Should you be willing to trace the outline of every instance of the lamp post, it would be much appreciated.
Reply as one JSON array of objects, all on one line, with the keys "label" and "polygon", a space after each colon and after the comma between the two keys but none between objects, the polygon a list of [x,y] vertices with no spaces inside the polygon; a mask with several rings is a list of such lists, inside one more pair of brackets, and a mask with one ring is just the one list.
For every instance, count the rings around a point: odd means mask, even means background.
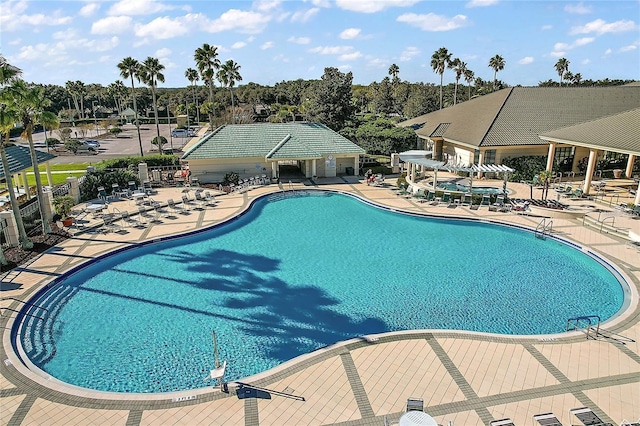
[{"label": "lamp post", "polygon": [[93,116],[94,120],[94,125],[96,133],[96,137],[98,137],[97,121],[96,114],[96,109],[95,105],[99,102],[95,100],[93,100],[92,103]]}]

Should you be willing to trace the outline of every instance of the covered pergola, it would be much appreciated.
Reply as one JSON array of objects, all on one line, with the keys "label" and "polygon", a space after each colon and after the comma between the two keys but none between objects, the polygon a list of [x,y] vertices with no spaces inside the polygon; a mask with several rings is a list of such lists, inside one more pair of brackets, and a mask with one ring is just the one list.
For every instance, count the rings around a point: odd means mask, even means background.
[{"label": "covered pergola", "polygon": [[507,175],[515,170],[507,166],[501,165],[470,164],[468,165],[451,163],[432,159],[433,151],[415,150],[399,153],[399,158],[407,164],[407,177],[410,182],[415,182],[416,171],[416,167],[420,166],[434,170],[433,185],[433,189],[437,188],[437,174],[438,170],[442,170],[455,173],[460,172],[465,172],[469,173],[470,178],[469,192],[472,193],[473,179],[474,173],[504,173],[504,179],[503,190],[506,195]]},{"label": "covered pergola", "polygon": [[[9,179],[14,175],[20,175],[22,178],[22,183],[28,198],[29,196],[29,187],[26,174],[27,170],[33,168],[30,150],[28,147],[16,145],[7,147],[5,149],[6,154],[9,165],[9,172],[6,173],[0,162],[0,179]],[[36,156],[38,164],[44,163],[46,167],[46,172],[48,184],[51,185],[53,181],[52,179],[50,166],[48,162],[56,156],[42,151],[36,150]]]}]

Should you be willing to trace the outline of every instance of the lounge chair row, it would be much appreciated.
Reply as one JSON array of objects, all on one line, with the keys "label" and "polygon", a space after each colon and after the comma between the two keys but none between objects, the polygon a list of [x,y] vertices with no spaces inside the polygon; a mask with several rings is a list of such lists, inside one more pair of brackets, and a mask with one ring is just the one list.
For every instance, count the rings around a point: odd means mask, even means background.
[{"label": "lounge chair row", "polygon": [[[608,423],[603,420],[588,407],[580,407],[569,410],[569,417],[571,418],[575,417],[585,426],[614,426],[610,423]],[[533,423],[542,426],[563,426],[563,425],[555,414],[551,413],[541,413],[533,416]],[[515,426],[513,422],[510,418],[502,418],[504,419],[495,420],[490,422],[490,426]],[[633,426],[640,425],[640,423],[631,423],[626,421],[622,421],[621,426]]]}]

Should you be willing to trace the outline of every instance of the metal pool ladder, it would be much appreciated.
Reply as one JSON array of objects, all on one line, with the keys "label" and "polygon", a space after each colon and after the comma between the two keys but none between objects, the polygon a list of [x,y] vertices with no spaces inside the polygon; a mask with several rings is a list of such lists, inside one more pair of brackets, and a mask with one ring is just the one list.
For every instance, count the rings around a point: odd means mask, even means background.
[{"label": "metal pool ladder", "polygon": [[598,315],[589,315],[585,316],[581,316],[573,318],[570,318],[567,320],[566,331],[574,330],[578,330],[584,328],[586,331],[586,336],[589,340],[589,336],[592,329],[592,324],[596,323],[595,324],[595,333],[594,338],[597,338],[599,332],[599,328],[601,319]]},{"label": "metal pool ladder", "polygon": [[551,234],[553,225],[553,220],[549,220],[547,223],[547,218],[543,218],[537,226],[535,231],[535,235],[537,237],[535,238],[546,239],[546,236]]}]

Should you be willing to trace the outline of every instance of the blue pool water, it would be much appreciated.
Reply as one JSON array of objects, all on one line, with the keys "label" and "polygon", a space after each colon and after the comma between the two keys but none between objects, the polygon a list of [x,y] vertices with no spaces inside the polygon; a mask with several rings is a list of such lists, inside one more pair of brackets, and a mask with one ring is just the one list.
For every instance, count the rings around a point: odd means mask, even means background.
[{"label": "blue pool water", "polygon": [[[464,185],[454,182],[448,182],[439,182],[436,189],[447,191],[451,191],[468,192],[468,186]],[[503,188],[494,187],[472,186],[472,192],[476,194],[503,194]]]},{"label": "blue pool water", "polygon": [[34,309],[29,313],[46,318],[25,317],[19,340],[31,361],[57,379],[82,387],[119,392],[166,392],[214,385],[203,380],[213,365],[212,330],[217,331],[220,358],[228,361],[226,380],[235,380],[267,370],[297,356],[355,336],[404,329],[462,329],[507,334],[536,334],[562,332],[568,318],[583,315],[600,315],[604,321],[616,313],[623,304],[622,286],[608,269],[580,251],[552,239],[538,240],[531,233],[511,228],[467,221],[422,218],[378,209],[345,195],[321,193],[276,200],[261,199],[238,220],[193,236],[152,244],[106,257],[63,280],[33,303],[50,309],[46,314]]}]

